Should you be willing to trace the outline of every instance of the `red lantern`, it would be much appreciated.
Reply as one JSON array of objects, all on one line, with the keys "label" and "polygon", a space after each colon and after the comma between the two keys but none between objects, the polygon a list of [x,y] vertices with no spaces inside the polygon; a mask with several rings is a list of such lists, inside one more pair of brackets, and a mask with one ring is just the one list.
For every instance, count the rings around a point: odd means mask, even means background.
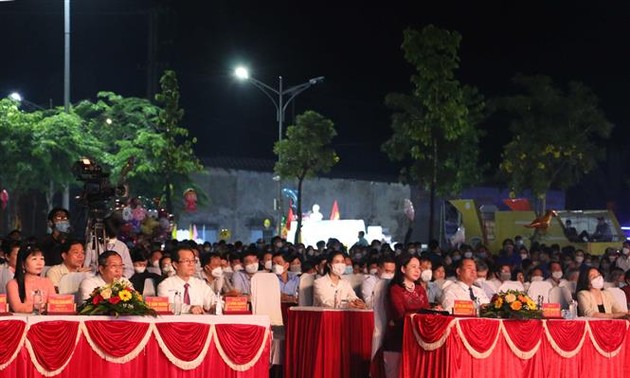
[{"label": "red lantern", "polygon": [[193,212],[197,210],[197,195],[194,189],[190,188],[184,192],[184,198],[185,210],[189,212]]}]

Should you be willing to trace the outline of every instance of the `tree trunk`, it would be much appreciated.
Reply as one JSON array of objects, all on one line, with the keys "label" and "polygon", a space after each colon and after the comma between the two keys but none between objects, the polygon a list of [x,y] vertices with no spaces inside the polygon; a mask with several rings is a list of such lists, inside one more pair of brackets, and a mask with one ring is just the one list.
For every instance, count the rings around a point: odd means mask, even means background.
[{"label": "tree trunk", "polygon": [[[298,186],[297,207],[297,211],[298,221],[296,231],[294,237],[294,245],[298,244],[301,238],[302,218],[302,186],[304,177],[298,177]],[[291,221],[287,219],[287,222]]]},{"label": "tree trunk", "polygon": [[434,224],[435,210],[434,206],[436,193],[437,177],[438,162],[437,151],[437,140],[434,138],[432,142],[433,146],[433,165],[431,181],[430,186],[430,191],[429,214],[429,218],[428,241],[432,240],[434,237],[433,228],[434,230]]}]

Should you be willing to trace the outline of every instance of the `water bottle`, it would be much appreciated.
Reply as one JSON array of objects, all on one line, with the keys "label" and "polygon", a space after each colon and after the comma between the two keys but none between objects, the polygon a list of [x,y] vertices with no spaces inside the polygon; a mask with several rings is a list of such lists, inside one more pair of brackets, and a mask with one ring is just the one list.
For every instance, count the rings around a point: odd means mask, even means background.
[{"label": "water bottle", "polygon": [[40,290],[35,290],[33,293],[33,315],[41,315],[42,311],[43,298]]},{"label": "water bottle", "polygon": [[217,293],[216,297],[215,314],[217,315],[221,315],[223,314],[222,307],[222,299],[219,293]]},{"label": "water bottle", "polygon": [[570,304],[569,303],[569,308],[570,318],[572,319],[576,319],[578,315],[577,314],[577,304],[575,300],[572,300]]},{"label": "water bottle", "polygon": [[334,309],[339,308],[339,301],[338,294],[338,290],[335,290],[334,297]]},{"label": "water bottle", "polygon": [[173,311],[174,315],[180,315],[182,311],[182,300],[180,292],[176,291],[174,295]]}]

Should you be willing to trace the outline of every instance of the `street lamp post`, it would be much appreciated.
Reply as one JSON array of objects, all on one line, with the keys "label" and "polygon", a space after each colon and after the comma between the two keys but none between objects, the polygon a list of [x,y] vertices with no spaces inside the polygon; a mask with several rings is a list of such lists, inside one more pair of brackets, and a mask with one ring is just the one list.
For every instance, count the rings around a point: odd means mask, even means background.
[{"label": "street lamp post", "polygon": [[[321,76],[313,78],[304,83],[287,88],[283,88],[283,80],[282,76],[278,76],[278,88],[276,89],[250,76],[248,70],[244,67],[237,67],[234,72],[235,76],[241,80],[247,81],[262,91],[272,102],[276,108],[278,127],[278,141],[283,140],[283,124],[285,111],[287,107],[295,97],[312,86],[322,82],[325,78]],[[277,234],[280,235],[282,230],[280,225],[282,216],[280,204],[281,202],[280,177],[274,178],[277,182],[277,196],[274,207],[277,212]]]}]

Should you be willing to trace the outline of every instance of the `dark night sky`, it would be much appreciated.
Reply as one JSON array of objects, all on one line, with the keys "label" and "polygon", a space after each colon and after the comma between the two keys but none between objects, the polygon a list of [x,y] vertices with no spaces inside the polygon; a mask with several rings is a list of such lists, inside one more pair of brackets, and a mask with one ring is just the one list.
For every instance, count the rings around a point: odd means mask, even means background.
[{"label": "dark night sky", "polygon": [[[602,107],[616,127],[615,139],[627,138],[630,115],[630,3],[625,1],[539,1],[521,2],[487,1],[397,1],[380,2],[338,1],[333,2],[161,0],[170,10],[169,22],[160,25],[160,53],[158,58],[179,75],[186,125],[199,140],[197,149],[200,156],[242,156],[273,159],[271,147],[278,135],[274,109],[269,100],[253,86],[236,82],[230,74],[237,63],[246,63],[256,78],[275,87],[278,75],[283,75],[286,85],[296,85],[316,76],[326,76],[325,82],[302,93],[287,111],[287,120],[309,108],[333,119],[339,134],[334,143],[342,159],[337,171],[396,171],[378,147],[389,136],[389,112],[382,102],[388,92],[408,92],[411,67],[404,61],[400,47],[405,26],[420,28],[430,23],[462,33],[460,81],[477,87],[488,97],[511,90],[510,79],[517,73],[551,75],[559,84],[571,80],[583,81],[599,95]],[[127,96],[145,96],[149,6],[157,1],[95,0],[72,3],[72,101],[94,97],[98,90],[111,90]],[[33,103],[62,105],[63,87],[63,0],[17,0],[11,3],[0,2],[0,31],[3,43],[0,71],[0,96],[17,89]],[[506,137],[504,124],[488,122],[484,126],[489,135],[482,141],[483,157],[496,160]]]}]

